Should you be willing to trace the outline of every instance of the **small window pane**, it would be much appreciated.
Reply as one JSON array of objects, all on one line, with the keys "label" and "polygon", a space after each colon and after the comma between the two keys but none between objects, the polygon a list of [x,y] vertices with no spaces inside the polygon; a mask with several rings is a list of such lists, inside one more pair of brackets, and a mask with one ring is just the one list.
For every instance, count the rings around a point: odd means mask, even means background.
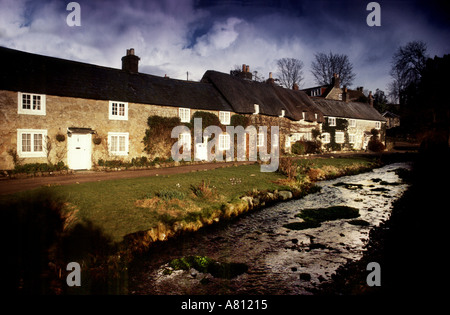
[{"label": "small window pane", "polygon": [[41,108],[41,97],[38,95],[33,95],[33,110],[40,110]]},{"label": "small window pane", "polygon": [[118,136],[111,136],[111,150],[112,152],[116,152],[117,150],[117,142]]},{"label": "small window pane", "polygon": [[27,134],[26,133],[22,134],[22,152],[31,152],[31,134]]},{"label": "small window pane", "polygon": [[34,134],[34,152],[42,152],[43,150],[43,138],[42,134]]},{"label": "small window pane", "polygon": [[121,116],[125,116],[125,104],[118,104],[119,106],[119,111],[118,115]]},{"label": "small window pane", "polygon": [[116,116],[118,112],[117,105],[119,104],[115,103],[112,103],[112,115]]},{"label": "small window pane", "polygon": [[31,95],[27,94],[23,94],[22,97],[22,108],[25,109],[31,109]]}]

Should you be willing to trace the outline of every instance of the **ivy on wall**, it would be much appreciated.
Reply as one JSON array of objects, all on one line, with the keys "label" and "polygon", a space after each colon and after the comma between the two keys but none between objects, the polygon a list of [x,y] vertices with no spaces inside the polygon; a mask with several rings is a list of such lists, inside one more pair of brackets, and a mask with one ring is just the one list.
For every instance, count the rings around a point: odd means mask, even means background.
[{"label": "ivy on wall", "polygon": [[[351,147],[349,141],[348,126],[349,124],[347,119],[340,118],[336,118],[336,126],[329,126],[329,120],[326,118],[322,126],[322,133],[330,133],[330,142],[324,145],[325,149],[329,151],[339,151],[345,149],[350,149]],[[344,132],[344,143],[336,143],[336,131],[340,131]]]}]

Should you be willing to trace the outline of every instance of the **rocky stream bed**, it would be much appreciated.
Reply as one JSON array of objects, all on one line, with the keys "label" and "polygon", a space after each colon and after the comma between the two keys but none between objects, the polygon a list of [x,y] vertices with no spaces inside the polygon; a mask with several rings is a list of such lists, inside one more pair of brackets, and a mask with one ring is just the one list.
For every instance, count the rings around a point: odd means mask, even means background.
[{"label": "rocky stream bed", "polygon": [[[281,203],[249,213],[231,221],[202,229],[195,233],[157,244],[141,257],[130,267],[129,294],[274,294],[279,295],[312,294],[320,284],[329,282],[338,268],[347,263],[361,258],[371,229],[389,218],[393,202],[399,198],[408,187],[397,174],[396,170],[410,168],[409,163],[393,163],[370,172],[319,182],[320,191],[300,199]],[[306,213],[320,214],[315,217],[305,215]]]}]

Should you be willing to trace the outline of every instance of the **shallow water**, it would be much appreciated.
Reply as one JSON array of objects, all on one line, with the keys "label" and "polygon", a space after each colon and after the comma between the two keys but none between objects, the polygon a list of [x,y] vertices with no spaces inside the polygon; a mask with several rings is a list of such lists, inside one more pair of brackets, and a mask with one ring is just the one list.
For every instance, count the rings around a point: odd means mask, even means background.
[{"label": "shallow water", "polygon": [[[210,227],[189,236],[181,237],[158,246],[136,264],[130,274],[129,293],[134,294],[311,294],[311,290],[322,282],[329,281],[336,269],[348,261],[361,258],[370,230],[389,218],[393,202],[401,196],[407,187],[393,170],[400,168],[411,168],[408,163],[394,163],[363,174],[342,177],[317,183],[322,187],[320,192],[308,195],[302,199],[285,202],[253,212],[226,224]],[[193,269],[187,271],[179,270],[167,275],[162,272],[172,259],[192,255],[206,256],[222,262],[233,262],[248,264],[248,271],[232,279],[223,279],[215,278],[207,273],[200,273]],[[370,224],[366,226],[348,224],[353,219],[345,219],[323,222],[319,227],[301,230],[289,230],[283,224],[301,221],[296,215],[303,209],[328,207],[335,205],[343,205],[359,208],[360,218]]]}]

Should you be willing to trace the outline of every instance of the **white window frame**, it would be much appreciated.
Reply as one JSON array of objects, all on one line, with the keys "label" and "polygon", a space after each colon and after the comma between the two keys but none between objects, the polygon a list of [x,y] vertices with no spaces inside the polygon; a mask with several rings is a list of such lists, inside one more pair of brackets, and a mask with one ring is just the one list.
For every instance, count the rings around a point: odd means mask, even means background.
[{"label": "white window frame", "polygon": [[219,111],[219,119],[222,125],[229,125],[230,123],[231,113],[227,111]]},{"label": "white window frame", "polygon": [[[341,131],[336,131],[335,134],[335,142],[339,144],[341,144],[345,142],[345,133]],[[342,138],[342,140],[340,139],[339,140],[338,142],[338,135],[339,137],[339,138]]]},{"label": "white window frame", "polygon": [[[109,119],[112,120],[128,120],[128,103],[126,102],[109,101]],[[115,105],[117,106],[116,113],[113,112],[113,109]],[[123,114],[121,114],[120,107],[123,106],[124,110],[123,109]]]},{"label": "white window frame", "polygon": [[376,121],[375,124],[375,129],[379,129],[377,130],[381,129],[381,122],[380,121]]},{"label": "white window frame", "polygon": [[336,126],[336,118],[334,117],[328,117],[328,122],[329,126]]},{"label": "white window frame", "polygon": [[339,93],[338,96],[338,100],[342,101],[343,98],[341,97],[343,96],[342,93]]},{"label": "white window frame", "polygon": [[[19,92],[18,95],[18,114],[33,115],[38,115],[45,116],[46,114],[46,95],[42,94],[38,94],[26,93]],[[26,95],[30,96],[30,109],[23,108],[23,96],[27,96]],[[35,106],[34,102],[34,98],[39,98],[39,101],[40,109],[33,109],[33,106]]]},{"label": "white window frame", "polygon": [[353,144],[356,143],[356,134],[349,134],[349,143]]},{"label": "white window frame", "polygon": [[[17,152],[19,156],[24,158],[31,157],[47,157],[46,152],[47,130],[35,129],[17,129]],[[30,134],[30,151],[23,151],[22,142],[22,138],[24,134]],[[42,139],[41,145],[43,149],[40,151],[35,151],[34,143],[37,135],[41,135]]]},{"label": "white window frame", "polygon": [[[108,151],[110,155],[125,156],[129,155],[129,133],[127,132],[108,132]],[[119,137],[124,137],[124,149],[120,151],[120,142]],[[115,144],[114,141],[118,141]],[[115,146],[116,150],[113,150]]]},{"label": "white window frame", "polygon": [[[189,151],[191,150],[191,134],[189,133],[180,133],[178,139],[178,143],[179,147],[184,146],[182,147],[186,146],[186,150]],[[183,150],[185,149],[184,147]]]},{"label": "white window frame", "polygon": [[331,141],[330,133],[322,133],[321,137],[322,139],[322,143],[325,144],[330,143]]},{"label": "white window frame", "polygon": [[179,108],[178,115],[179,113],[179,117],[181,121],[181,122],[185,122],[189,123],[191,118],[190,115],[190,109],[188,108]]},{"label": "white window frame", "polygon": [[219,149],[220,151],[229,150],[230,148],[230,135],[226,133],[224,134],[220,134],[219,137]]},{"label": "white window frame", "polygon": [[356,120],[354,119],[349,119],[349,127],[356,127]]},{"label": "white window frame", "polygon": [[285,117],[285,111],[283,108],[281,111],[281,115],[278,117]]}]

